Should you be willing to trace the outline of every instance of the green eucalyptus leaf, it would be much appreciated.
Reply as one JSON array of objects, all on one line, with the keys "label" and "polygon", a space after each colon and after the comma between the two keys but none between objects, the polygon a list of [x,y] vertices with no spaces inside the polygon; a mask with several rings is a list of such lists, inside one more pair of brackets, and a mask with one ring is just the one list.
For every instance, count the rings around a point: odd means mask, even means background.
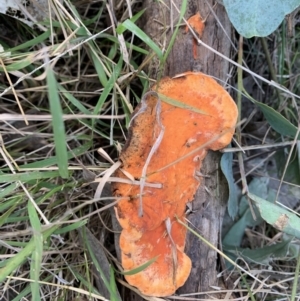
[{"label": "green eucalyptus leaf", "polygon": [[249,192],[248,195],[255,203],[262,217],[266,222],[270,224],[275,228],[287,234],[300,238],[300,218],[295,214],[273,203],[267,201]]},{"label": "green eucalyptus leaf", "polygon": [[227,181],[229,190],[228,203],[228,210],[229,216],[233,219],[235,218],[238,212],[238,196],[236,187],[234,183],[233,173],[232,169],[233,163],[233,152],[223,153],[221,160],[221,169]]},{"label": "green eucalyptus leaf", "polygon": [[222,0],[228,14],[230,20],[238,32],[243,36],[247,38],[258,36],[262,37],[267,36],[277,29],[277,28],[283,20],[285,16],[297,8],[300,4],[300,0],[263,0],[265,1],[257,0]]}]

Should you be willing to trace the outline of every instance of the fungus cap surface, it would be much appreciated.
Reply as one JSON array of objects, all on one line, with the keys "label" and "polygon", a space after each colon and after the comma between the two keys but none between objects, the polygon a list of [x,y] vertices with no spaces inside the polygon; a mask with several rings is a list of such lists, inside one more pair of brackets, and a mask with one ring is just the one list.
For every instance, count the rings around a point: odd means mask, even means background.
[{"label": "fungus cap surface", "polygon": [[[137,180],[141,178],[143,169],[153,146],[157,146],[146,170],[146,183],[162,183],[161,189],[144,186],[142,193],[142,206],[143,216],[139,215],[140,205],[140,186],[118,183],[112,185],[114,195],[125,197],[116,205],[117,217],[123,229],[120,240],[120,246],[122,253],[122,265],[125,270],[133,269],[157,256],[157,260],[146,269],[134,275],[125,277],[129,283],[137,287],[142,293],[152,296],[164,296],[173,294],[177,288],[183,285],[189,274],[191,267],[191,263],[189,259],[184,253],[186,231],[177,223],[177,217],[184,221],[186,203],[191,202],[200,183],[200,179],[196,177],[196,171],[200,171],[201,163],[209,149],[216,150],[223,148],[230,143],[234,132],[237,118],[237,108],[234,102],[227,92],[212,78],[201,73],[186,72],[174,78],[163,78],[158,85],[152,87],[152,91],[156,91],[161,99],[161,104],[156,96],[149,95],[144,104],[139,106],[135,111],[129,131],[129,137],[120,157],[123,167],[116,172],[116,176],[125,178],[124,170]],[[164,128],[164,134],[158,146],[156,144],[162,128]],[[172,226],[169,230],[166,221],[170,221]],[[159,105],[162,110],[157,114]]]}]

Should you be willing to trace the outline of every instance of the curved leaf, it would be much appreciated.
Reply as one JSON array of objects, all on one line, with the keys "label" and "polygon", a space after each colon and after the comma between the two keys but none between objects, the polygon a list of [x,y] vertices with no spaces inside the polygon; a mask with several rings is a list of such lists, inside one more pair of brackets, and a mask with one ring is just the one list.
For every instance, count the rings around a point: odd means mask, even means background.
[{"label": "curved leaf", "polygon": [[221,169],[227,181],[229,189],[228,204],[228,211],[229,215],[233,220],[236,216],[238,211],[238,196],[234,182],[232,167],[233,165],[233,152],[223,153],[221,160]]},{"label": "curved leaf", "polygon": [[290,13],[300,5],[300,0],[263,0],[265,1],[257,0],[224,0],[223,2],[229,17],[236,30],[243,36],[247,38],[258,36],[262,37],[267,36],[276,30],[286,15]]},{"label": "curved leaf", "polygon": [[297,133],[297,127],[294,125],[288,120],[278,112],[265,104],[255,101],[255,103],[261,110],[272,128],[277,132],[282,135],[284,135],[289,136],[294,138]]},{"label": "curved leaf", "polygon": [[163,58],[163,54],[159,47],[151,40],[152,39],[136,25],[130,20],[128,19],[121,24],[123,26],[118,28],[120,28],[120,32],[122,33],[124,29],[125,28],[133,33],[138,37],[154,51],[160,60],[164,59]]},{"label": "curved leaf", "polygon": [[253,194],[248,193],[248,195],[255,203],[260,212],[261,216],[266,222],[270,224],[275,228],[283,232],[296,237],[300,239],[300,218],[293,213],[273,203],[267,201]]}]

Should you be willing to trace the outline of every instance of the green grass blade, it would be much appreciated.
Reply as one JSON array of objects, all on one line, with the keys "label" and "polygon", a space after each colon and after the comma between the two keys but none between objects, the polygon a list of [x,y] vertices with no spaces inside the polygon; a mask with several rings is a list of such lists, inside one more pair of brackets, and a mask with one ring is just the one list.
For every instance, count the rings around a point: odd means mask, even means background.
[{"label": "green grass blade", "polygon": [[70,269],[75,276],[81,284],[88,288],[89,288],[89,292],[90,292],[97,295],[101,296],[101,295],[97,289],[95,287],[91,286],[91,284],[87,279],[87,277],[82,275],[77,271],[71,267],[70,268]]},{"label": "green grass blade", "polygon": [[[18,184],[16,183],[12,183],[12,184],[2,189],[1,188],[0,195],[0,199],[5,197],[7,195],[11,194],[18,186]],[[0,206],[0,210],[1,212],[1,208]]]},{"label": "green grass blade", "polygon": [[121,274],[124,275],[133,275],[138,273],[142,271],[152,264],[154,262],[157,260],[158,256],[156,256],[145,263],[136,268],[129,271],[118,272]]},{"label": "green grass blade", "polygon": [[53,233],[57,235],[60,234],[68,233],[70,232],[80,228],[86,225],[88,221],[86,218],[85,220],[79,221],[71,224],[71,225],[61,228],[54,232],[56,233]]},{"label": "green grass blade", "polygon": [[[24,169],[24,168],[28,169],[39,168],[45,168],[50,166],[56,164],[57,160],[57,156],[54,156],[49,158],[35,162],[22,165],[19,166],[20,170]],[[74,158],[74,156],[79,156],[85,153],[90,148],[92,144],[90,140],[89,142],[87,142],[83,145],[71,151],[67,152],[67,158],[70,159]]]},{"label": "green grass blade", "polygon": [[47,71],[48,98],[50,103],[50,109],[52,117],[52,123],[54,136],[54,140],[57,159],[57,162],[59,169],[60,176],[63,178],[68,178],[68,159],[66,143],[66,138],[64,122],[62,116],[62,110],[59,97],[57,83],[52,69],[48,68]]},{"label": "green grass blade", "polygon": [[149,36],[136,25],[130,20],[128,18],[126,21],[122,23],[122,26],[133,33],[134,34],[138,37],[147,45],[154,51],[160,60],[163,60],[163,54],[160,48],[151,40]]},{"label": "green grass blade", "polygon": [[39,290],[40,290],[39,279],[40,272],[41,268],[43,249],[43,236],[41,232],[41,226],[38,215],[35,208],[31,202],[32,201],[28,201],[28,210],[30,222],[33,230],[34,249],[32,253],[30,267],[30,278],[34,281],[30,283],[31,288],[32,300],[41,301]]},{"label": "green grass blade", "polygon": [[[32,63],[33,62],[28,59],[24,59],[18,62],[13,63],[9,65],[5,66],[6,71],[10,72],[13,71],[17,71],[21,69],[23,69],[32,64]],[[0,71],[3,72],[4,72],[4,68],[0,66]]]},{"label": "green grass blade", "polygon": [[16,196],[9,198],[9,200],[1,202],[0,208],[0,212],[4,212],[7,209],[9,209],[15,205],[16,202],[19,206],[22,201],[22,195],[21,197],[16,195]]},{"label": "green grass blade", "polygon": [[82,233],[83,239],[88,251],[88,253],[94,265],[102,280],[110,295],[110,299],[113,300],[120,301],[119,297],[118,299],[118,294],[113,291],[110,286],[110,284],[106,276],[97,259],[93,249],[96,247],[91,245],[90,239],[93,237],[87,233],[89,230],[84,227]]},{"label": "green grass blade", "polygon": [[[19,202],[15,202],[12,207],[8,208],[10,209],[8,210],[3,214],[0,217],[0,228],[5,222],[6,224],[7,219],[19,204]],[[1,209],[2,205],[0,208],[1,212],[2,211]]]},{"label": "green grass blade", "polygon": [[26,286],[25,289],[24,289],[12,300],[10,301],[16,301],[25,300],[25,297],[30,294],[31,290],[31,288],[30,284]]},{"label": "green grass blade", "polygon": [[118,296],[118,292],[116,284],[114,271],[111,265],[110,267],[110,291],[113,293],[110,295],[110,299],[113,301],[119,301],[121,300],[117,297],[116,299],[115,296]]},{"label": "green grass blade", "polygon": [[0,182],[5,182],[9,183],[17,181],[20,181],[24,183],[28,182],[32,180],[45,179],[53,178],[59,176],[59,172],[57,171],[47,171],[41,172],[37,171],[33,171],[31,172],[20,173],[12,174],[4,174],[0,175]]},{"label": "green grass blade", "polygon": [[103,91],[94,109],[93,115],[94,113],[94,115],[99,114],[99,113],[101,110],[104,103],[112,89],[115,84],[122,69],[122,67],[123,61],[121,56],[115,68]]},{"label": "green grass blade", "polygon": [[[24,298],[31,293],[31,287],[29,283],[24,289],[23,288],[21,292],[18,292],[18,295],[13,299],[9,301],[21,301],[19,300],[23,301],[27,299]],[[48,276],[43,279],[44,282],[48,282],[51,281],[51,277]],[[32,297],[31,300],[33,300]],[[56,301],[58,300],[56,299],[55,299]]]},{"label": "green grass blade", "polygon": [[91,114],[91,112],[83,106],[81,102],[79,101],[70,93],[62,86],[58,83],[57,85],[60,92],[63,96],[67,99],[80,111],[84,114]]},{"label": "green grass blade", "polygon": [[[126,46],[137,52],[142,54],[147,55],[149,54],[149,51],[145,49],[135,45],[128,43],[130,42],[125,41]],[[111,41],[117,44],[118,44],[118,39],[115,37],[105,33],[99,36],[105,38],[106,38]],[[135,63],[133,62],[132,62],[133,64]]]},{"label": "green grass blade", "polygon": [[90,42],[89,44],[92,49],[91,54],[91,55],[93,62],[95,68],[99,78],[101,84],[105,87],[107,84],[107,77],[102,64],[100,61],[100,59],[95,53],[95,48]]},{"label": "green grass blade", "polygon": [[[8,276],[16,270],[27,258],[31,255],[35,248],[35,240],[32,238],[22,250],[17,254],[13,257],[3,262],[4,267],[0,269],[0,282],[4,281],[6,278]],[[59,226],[60,225],[55,225],[50,228],[47,229],[43,234],[43,241],[47,239]]]},{"label": "green grass blade", "polygon": [[185,13],[187,8],[187,0],[183,0],[182,3],[180,12],[179,19],[178,21],[175,29],[170,40],[168,47],[165,53],[163,58],[163,62],[165,62],[166,61],[171,50],[174,44],[179,28]]},{"label": "green grass blade", "polygon": [[50,30],[47,30],[47,31],[43,33],[37,37],[30,40],[22,44],[12,48],[8,49],[10,52],[15,53],[17,51],[29,48],[29,47],[36,46],[36,45],[41,43],[47,39],[50,35],[51,34]]},{"label": "green grass blade", "polygon": [[[144,12],[145,12],[146,8],[140,11],[131,18],[129,20],[134,23],[141,17]],[[121,24],[117,27],[117,29],[116,30],[118,34],[122,34],[126,31],[126,27]]]},{"label": "green grass blade", "polygon": [[[50,186],[49,183],[42,182],[41,184],[40,182],[37,188],[38,190],[42,188],[42,187],[47,189],[48,190],[39,197],[36,199],[36,203],[39,204],[39,205],[52,198],[55,197],[55,194],[58,193],[66,188],[71,188],[73,184],[69,183],[64,183],[63,185],[59,185],[55,186],[54,185]],[[49,205],[48,208],[49,210],[53,208],[53,206],[56,206],[58,201],[58,200]]]},{"label": "green grass blade", "polygon": [[204,111],[192,106],[186,104],[182,102],[171,98],[159,93],[157,93],[160,99],[165,102],[176,107],[177,107],[188,110],[204,115],[210,115]]}]

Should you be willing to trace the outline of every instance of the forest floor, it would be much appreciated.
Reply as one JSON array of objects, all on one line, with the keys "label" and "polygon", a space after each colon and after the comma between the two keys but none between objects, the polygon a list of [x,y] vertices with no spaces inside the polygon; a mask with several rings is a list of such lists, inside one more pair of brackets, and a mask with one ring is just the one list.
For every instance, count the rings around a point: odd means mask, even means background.
[{"label": "forest floor", "polygon": [[[132,111],[155,80],[148,77],[146,69],[153,54],[133,32],[121,25],[128,19],[139,24],[143,21],[142,1],[117,1],[111,6],[112,1],[91,1],[79,0],[71,1],[51,1],[52,21],[42,21],[40,26],[25,25],[22,21],[1,14],[0,43],[3,49],[0,55],[0,300],[58,300],[125,300],[128,289],[135,290],[124,282],[118,257],[118,246],[114,239],[113,207],[118,200],[111,195],[108,182],[126,138]],[[297,219],[289,231],[280,231],[266,222],[269,217],[254,209],[243,194],[247,191],[273,204],[282,204],[295,219],[300,211],[300,183],[298,138],[299,130],[299,92],[300,86],[299,15],[294,14],[283,22],[275,32],[266,38],[243,39],[243,65],[251,72],[244,72],[241,87],[236,66],[231,66],[229,85],[229,93],[237,100],[238,91],[242,92],[239,103],[241,124],[233,141],[233,175],[236,201],[239,205],[236,218],[225,217],[223,231],[223,251],[236,263],[227,265],[234,281],[234,291],[226,291],[231,299],[242,300],[293,300],[300,293],[297,288],[300,260],[299,249],[300,223]],[[236,32],[231,38],[232,44],[238,49],[239,37]],[[238,52],[234,50],[230,59],[238,61]],[[240,272],[240,267],[248,271],[253,277]],[[266,211],[272,213],[273,209],[267,205]],[[278,83],[284,90],[275,89]],[[253,209],[258,217],[253,218]],[[142,30],[139,35],[146,38]],[[245,152],[238,151],[241,146]]]}]

